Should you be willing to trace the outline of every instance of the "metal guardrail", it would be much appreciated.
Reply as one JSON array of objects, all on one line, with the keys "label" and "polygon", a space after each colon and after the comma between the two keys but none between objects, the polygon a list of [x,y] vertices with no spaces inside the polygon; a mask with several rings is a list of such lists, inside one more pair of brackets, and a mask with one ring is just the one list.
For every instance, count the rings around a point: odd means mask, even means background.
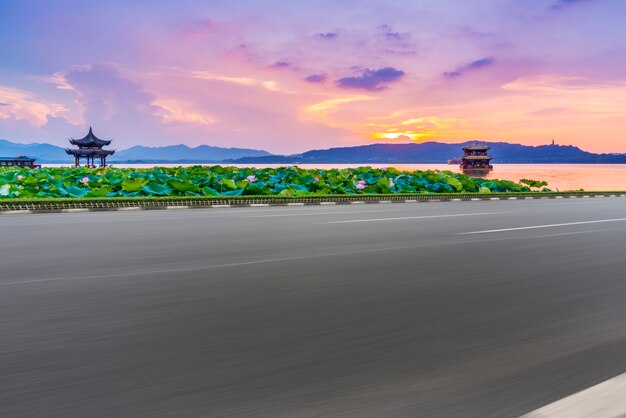
[{"label": "metal guardrail", "polygon": [[0,212],[17,211],[33,211],[52,212],[68,210],[117,210],[126,208],[147,209],[166,209],[178,207],[194,208],[268,206],[307,205],[369,203],[395,203],[441,201],[499,200],[579,198],[610,197],[626,197],[626,192],[552,192],[548,193],[534,192],[525,193],[500,193],[480,194],[476,193],[462,194],[408,194],[386,195],[344,195],[289,197],[256,196],[228,197],[172,197],[142,198],[44,199],[39,200],[33,199],[26,200],[18,199],[0,199]]}]

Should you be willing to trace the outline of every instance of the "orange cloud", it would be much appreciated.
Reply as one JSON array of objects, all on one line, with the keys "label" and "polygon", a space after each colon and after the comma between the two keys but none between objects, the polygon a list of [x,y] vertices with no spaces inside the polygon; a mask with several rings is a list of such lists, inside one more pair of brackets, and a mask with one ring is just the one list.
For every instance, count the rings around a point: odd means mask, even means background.
[{"label": "orange cloud", "polygon": [[0,119],[6,119],[23,120],[36,127],[40,127],[44,125],[48,122],[48,117],[57,117],[62,116],[68,113],[69,109],[60,104],[48,101],[41,98],[34,93],[12,87],[0,86],[0,100],[3,104],[0,108]]}]

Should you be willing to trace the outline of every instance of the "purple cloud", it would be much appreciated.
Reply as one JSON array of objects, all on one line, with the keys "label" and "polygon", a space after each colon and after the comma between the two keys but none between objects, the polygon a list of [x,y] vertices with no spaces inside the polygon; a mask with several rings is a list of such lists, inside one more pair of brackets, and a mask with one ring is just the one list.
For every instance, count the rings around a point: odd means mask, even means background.
[{"label": "purple cloud", "polygon": [[383,69],[374,70],[368,69],[364,70],[361,76],[347,77],[342,78],[337,81],[337,85],[342,88],[351,89],[361,89],[371,91],[380,91],[388,88],[387,84],[399,80],[405,76],[405,72],[391,67],[381,68]]},{"label": "purple cloud", "polygon": [[444,77],[451,78],[459,77],[463,74],[459,71],[454,71],[450,72],[444,72],[443,75]]},{"label": "purple cloud", "polygon": [[328,32],[326,33],[319,33],[318,32],[317,37],[324,39],[330,40],[338,38],[339,34],[335,32]]},{"label": "purple cloud", "polygon": [[11,104],[8,103],[0,102],[0,106],[8,106]]},{"label": "purple cloud", "polygon": [[465,65],[454,71],[448,72],[444,72],[443,75],[444,77],[451,78],[459,77],[463,75],[469,71],[471,71],[479,69],[493,65],[497,61],[492,57],[488,57],[481,59],[477,60]]},{"label": "purple cloud", "polygon": [[304,80],[310,83],[324,83],[327,79],[327,75],[325,74],[312,74],[305,78]]},{"label": "purple cloud", "polygon": [[271,68],[287,68],[291,66],[291,64],[287,62],[283,61],[278,61],[271,65]]},{"label": "purple cloud", "polygon": [[406,32],[400,32],[394,31],[390,25],[385,24],[378,27],[382,32],[383,36],[386,40],[395,41],[406,41],[411,39],[411,34]]},{"label": "purple cloud", "polygon": [[581,3],[586,3],[594,0],[558,0],[550,7],[553,9],[559,9],[572,5],[580,4]]},{"label": "purple cloud", "polygon": [[487,58],[485,58],[478,60],[477,60],[469,64],[465,67],[465,70],[482,68],[483,67],[489,66],[495,63],[495,59],[491,57]]}]

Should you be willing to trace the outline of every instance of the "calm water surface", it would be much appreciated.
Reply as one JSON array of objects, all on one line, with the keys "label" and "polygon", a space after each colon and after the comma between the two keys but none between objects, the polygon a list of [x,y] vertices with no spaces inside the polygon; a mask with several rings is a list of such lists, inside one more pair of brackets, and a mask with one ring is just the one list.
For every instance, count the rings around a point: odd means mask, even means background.
[{"label": "calm water surface", "polygon": [[[626,190],[626,164],[495,164],[493,171],[487,174],[486,178],[518,181],[523,178],[547,181],[549,189],[562,191],[583,189],[589,191],[605,191]],[[419,170],[449,170],[455,172],[460,172],[458,166],[443,164],[302,164],[298,167],[309,169],[314,168],[324,169],[335,168],[347,168],[366,165],[379,168],[392,166],[402,170],[412,171]],[[114,167],[127,168],[147,168],[155,166],[151,164],[138,164],[118,165]],[[254,165],[259,168],[276,167],[284,166],[284,164]],[[160,166],[171,167],[182,165],[180,164],[160,164]],[[233,164],[233,166],[242,167],[249,166],[242,164]],[[188,166],[194,164],[182,164]],[[49,166],[60,166],[51,164]]]}]

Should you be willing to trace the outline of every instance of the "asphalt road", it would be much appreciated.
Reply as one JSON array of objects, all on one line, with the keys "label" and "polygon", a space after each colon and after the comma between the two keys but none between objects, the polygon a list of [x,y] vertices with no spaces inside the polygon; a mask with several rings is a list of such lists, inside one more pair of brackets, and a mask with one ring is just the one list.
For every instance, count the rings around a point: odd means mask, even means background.
[{"label": "asphalt road", "polygon": [[600,198],[527,201],[490,201],[271,208],[211,209],[0,216],[0,417],[411,417],[422,416],[495,417],[518,416],[626,372],[626,198]]}]

